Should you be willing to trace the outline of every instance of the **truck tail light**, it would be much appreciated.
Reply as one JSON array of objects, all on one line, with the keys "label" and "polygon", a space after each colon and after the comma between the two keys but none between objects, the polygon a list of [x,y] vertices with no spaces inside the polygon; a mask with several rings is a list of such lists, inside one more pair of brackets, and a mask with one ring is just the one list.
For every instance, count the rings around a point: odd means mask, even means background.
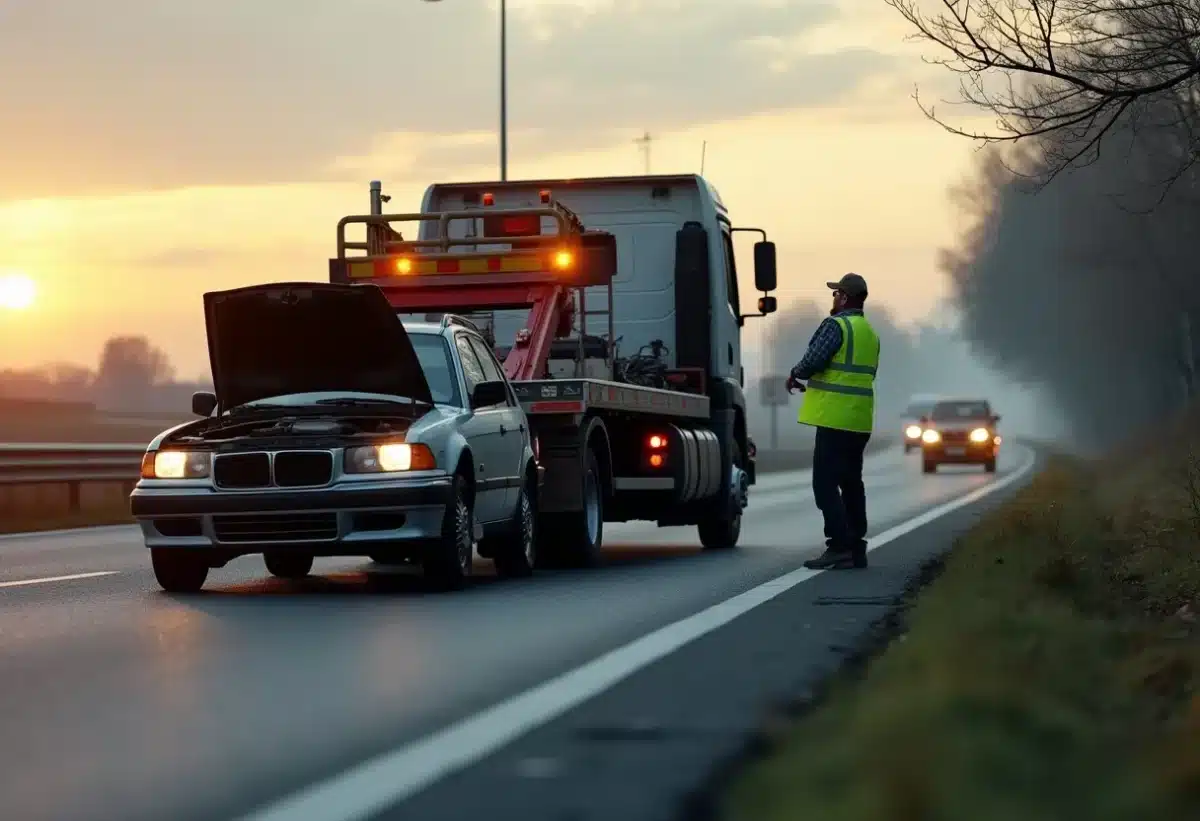
[{"label": "truck tail light", "polygon": [[652,433],[646,439],[647,458],[646,460],[649,467],[656,470],[662,468],[666,465],[668,452],[668,439],[665,434],[657,433]]}]

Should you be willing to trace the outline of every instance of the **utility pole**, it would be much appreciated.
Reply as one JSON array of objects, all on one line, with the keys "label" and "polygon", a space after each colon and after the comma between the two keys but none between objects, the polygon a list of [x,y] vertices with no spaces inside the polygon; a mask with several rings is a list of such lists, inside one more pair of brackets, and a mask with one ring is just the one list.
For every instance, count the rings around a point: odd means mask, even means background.
[{"label": "utility pole", "polygon": [[651,167],[650,159],[651,143],[654,138],[647,130],[640,138],[635,138],[634,142],[638,145],[643,154],[644,164],[644,174],[649,176]]}]

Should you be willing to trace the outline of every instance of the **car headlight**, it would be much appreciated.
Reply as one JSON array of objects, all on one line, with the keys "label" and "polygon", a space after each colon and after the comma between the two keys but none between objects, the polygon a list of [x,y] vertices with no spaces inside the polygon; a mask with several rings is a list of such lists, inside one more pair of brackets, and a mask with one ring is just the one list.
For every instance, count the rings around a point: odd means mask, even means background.
[{"label": "car headlight", "polygon": [[984,428],[977,428],[970,432],[970,441],[974,443],[980,444],[988,442],[991,436],[988,430]]},{"label": "car headlight", "polygon": [[935,430],[931,429],[925,429],[921,435],[922,441],[928,444],[933,444],[939,442],[941,438],[939,433]]},{"label": "car headlight", "polygon": [[141,477],[147,479],[200,479],[209,477],[211,462],[211,453],[167,449],[169,450],[149,451],[142,456]]},{"label": "car headlight", "polygon": [[357,474],[370,473],[390,473],[436,469],[436,463],[433,453],[426,444],[387,443],[385,444],[355,447],[345,450],[344,468],[347,473]]},{"label": "car headlight", "polygon": [[905,432],[908,439],[918,439],[922,434],[922,430],[920,426],[912,425],[907,427]]}]

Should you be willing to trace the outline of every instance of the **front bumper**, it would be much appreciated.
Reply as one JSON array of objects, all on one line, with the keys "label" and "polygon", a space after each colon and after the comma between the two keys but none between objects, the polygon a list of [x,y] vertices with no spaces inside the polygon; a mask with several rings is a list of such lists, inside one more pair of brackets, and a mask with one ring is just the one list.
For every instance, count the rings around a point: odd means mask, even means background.
[{"label": "front bumper", "polygon": [[954,464],[980,464],[994,460],[1000,447],[993,442],[976,443],[969,442],[939,442],[934,444],[922,443],[922,452],[925,459],[939,463]]},{"label": "front bumper", "polygon": [[450,476],[362,481],[318,489],[284,490],[222,491],[203,486],[179,487],[138,485],[130,496],[131,512],[141,528],[147,547],[218,548],[226,551],[252,553],[284,545],[303,545],[306,551],[319,555],[365,555],[377,546],[402,542],[431,540],[440,537],[445,509],[453,497]]}]

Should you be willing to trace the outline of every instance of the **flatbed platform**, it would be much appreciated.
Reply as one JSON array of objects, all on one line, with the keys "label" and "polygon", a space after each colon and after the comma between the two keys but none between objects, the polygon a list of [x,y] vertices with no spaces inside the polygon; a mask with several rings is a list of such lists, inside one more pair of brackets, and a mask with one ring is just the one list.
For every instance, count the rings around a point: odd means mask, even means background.
[{"label": "flatbed platform", "polygon": [[659,415],[706,420],[710,419],[710,398],[703,395],[602,380],[581,378],[514,381],[512,385],[519,401],[527,414],[535,415],[584,413],[592,409]]}]

